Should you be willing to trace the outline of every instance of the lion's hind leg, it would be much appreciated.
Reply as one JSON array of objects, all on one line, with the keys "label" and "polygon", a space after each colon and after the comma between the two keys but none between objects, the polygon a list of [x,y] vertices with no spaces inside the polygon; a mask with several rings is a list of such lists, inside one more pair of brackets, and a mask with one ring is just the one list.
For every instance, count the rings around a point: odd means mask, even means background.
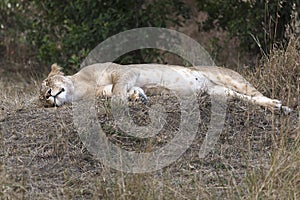
[{"label": "lion's hind leg", "polygon": [[251,96],[240,93],[231,89],[227,88],[223,86],[215,86],[208,90],[209,94],[224,95],[228,96],[229,98],[232,97],[236,97],[242,100],[245,100],[250,102],[261,106],[266,107],[272,110],[281,110],[285,113],[283,114],[287,114],[291,112],[291,109],[286,106],[282,106],[282,102],[276,99],[272,99],[264,96],[260,93],[258,92],[256,96]]},{"label": "lion's hind leg", "polygon": [[256,97],[252,97],[252,102],[262,106],[268,107],[268,108],[282,111],[285,115],[289,114],[292,110],[287,106],[283,106],[280,100],[275,99],[271,99],[267,97],[263,96],[254,96]]},{"label": "lion's hind leg", "polygon": [[284,114],[287,114],[291,112],[290,108],[286,106],[282,106],[282,104],[280,100],[268,98],[261,93],[244,78],[243,76],[236,72],[228,69],[224,71],[224,75],[220,76],[217,76],[218,78],[216,82],[216,87],[224,87],[223,91],[225,89],[229,96],[234,96],[251,102],[258,105],[266,107],[272,110],[279,110],[283,111]]}]

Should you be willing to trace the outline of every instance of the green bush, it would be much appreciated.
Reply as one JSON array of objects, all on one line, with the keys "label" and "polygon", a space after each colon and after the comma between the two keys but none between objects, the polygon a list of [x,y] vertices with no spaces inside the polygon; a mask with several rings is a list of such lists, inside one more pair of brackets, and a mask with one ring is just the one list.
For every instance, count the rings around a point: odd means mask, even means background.
[{"label": "green bush", "polygon": [[[184,5],[181,0],[166,0],[144,1],[129,0],[125,1],[120,0],[116,1],[104,0],[100,1],[80,0],[68,0],[64,1],[58,0],[34,0],[31,5],[31,9],[35,14],[30,17],[27,24],[27,36],[32,45],[37,47],[39,56],[42,61],[47,64],[57,62],[65,66],[78,67],[83,58],[98,44],[110,36],[129,29],[148,26],[161,27],[166,27],[168,23],[180,23],[175,16],[181,15],[185,17],[188,10]],[[139,62],[140,56],[144,52],[150,52],[147,50],[143,50],[128,55],[126,59],[122,59],[125,63],[133,59],[129,59],[135,57],[135,62]]]},{"label": "green bush", "polygon": [[0,3],[0,55],[1,55],[7,59],[10,60],[10,56],[11,57],[15,56],[15,47],[21,42],[25,43],[25,38],[22,36],[25,31],[26,11],[27,3],[26,1],[14,0],[1,0]]},{"label": "green bush", "polygon": [[229,0],[197,0],[199,10],[204,11],[208,13],[208,18],[204,24],[203,28],[206,30],[214,28],[220,28],[229,32],[231,37],[236,36],[240,39],[240,43],[242,48],[248,51],[257,52],[262,51],[267,53],[272,49],[273,45],[280,44],[287,44],[288,37],[285,33],[292,19],[293,12],[300,12],[300,4],[299,0],[276,0],[272,1],[258,0],[239,0],[235,1]]}]

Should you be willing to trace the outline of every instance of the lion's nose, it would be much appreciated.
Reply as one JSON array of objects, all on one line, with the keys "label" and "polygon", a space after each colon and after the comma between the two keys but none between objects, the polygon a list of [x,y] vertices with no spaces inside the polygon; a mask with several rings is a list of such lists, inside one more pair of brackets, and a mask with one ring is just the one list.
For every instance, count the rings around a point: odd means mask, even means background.
[{"label": "lion's nose", "polygon": [[46,94],[46,99],[50,98],[52,96],[51,93],[51,89],[49,89]]}]

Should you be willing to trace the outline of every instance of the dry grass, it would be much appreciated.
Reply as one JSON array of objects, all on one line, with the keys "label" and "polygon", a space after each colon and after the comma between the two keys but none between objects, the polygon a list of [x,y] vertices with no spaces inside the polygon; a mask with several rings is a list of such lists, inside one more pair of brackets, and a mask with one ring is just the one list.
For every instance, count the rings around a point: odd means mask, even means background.
[{"label": "dry grass", "polygon": [[[255,73],[245,73],[248,79],[258,87],[264,94],[281,99],[296,110],[288,116],[283,116],[276,112],[271,112],[235,99],[229,102],[225,125],[215,149],[204,159],[199,159],[198,154],[210,117],[210,106],[207,96],[201,96],[200,100],[201,114],[202,119],[199,125],[199,133],[190,147],[178,160],[167,167],[151,173],[135,174],[120,172],[105,166],[86,150],[81,141],[72,120],[71,107],[67,105],[57,109],[37,107],[32,101],[32,97],[37,95],[37,86],[39,81],[30,81],[36,79],[7,80],[7,76],[16,76],[16,73],[7,74],[0,79],[1,96],[0,139],[0,199],[7,199],[298,199],[300,195],[300,179],[299,84],[299,62],[299,41],[294,40],[286,51],[278,50],[273,53]],[[140,148],[142,149],[150,145],[161,145],[168,141],[168,135],[172,135],[172,124],[179,115],[176,111],[167,113],[171,129],[165,128],[163,132],[153,139],[149,140],[139,140],[127,137],[114,127],[110,117],[104,114],[98,116],[102,124],[107,126],[107,134],[110,140],[129,149]],[[159,97],[152,97],[151,102],[159,101]]]}]

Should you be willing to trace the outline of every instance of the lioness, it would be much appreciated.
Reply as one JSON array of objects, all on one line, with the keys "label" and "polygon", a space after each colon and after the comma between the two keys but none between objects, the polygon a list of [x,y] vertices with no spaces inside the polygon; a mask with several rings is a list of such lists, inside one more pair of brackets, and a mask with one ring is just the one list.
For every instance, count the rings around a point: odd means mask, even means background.
[{"label": "lioness", "polygon": [[96,94],[98,96],[105,96],[109,97],[116,95],[122,98],[141,99],[146,102],[148,99],[144,91],[148,88],[162,87],[172,91],[178,92],[183,95],[189,95],[197,93],[201,90],[205,90],[209,93],[222,94],[226,93],[230,97],[234,96],[271,109],[281,109],[284,113],[288,113],[292,110],[286,106],[282,106],[281,101],[266,97],[258,91],[246,80],[238,73],[229,69],[220,67],[186,67],[170,65],[156,64],[145,64],[123,65],[108,62],[90,65],[82,69],[77,73],[71,76],[66,76],[61,72],[61,68],[56,64],[51,65],[51,71],[48,76],[43,82],[40,91],[40,99],[45,106],[60,106],[65,103],[79,100],[85,98],[92,97]]}]

